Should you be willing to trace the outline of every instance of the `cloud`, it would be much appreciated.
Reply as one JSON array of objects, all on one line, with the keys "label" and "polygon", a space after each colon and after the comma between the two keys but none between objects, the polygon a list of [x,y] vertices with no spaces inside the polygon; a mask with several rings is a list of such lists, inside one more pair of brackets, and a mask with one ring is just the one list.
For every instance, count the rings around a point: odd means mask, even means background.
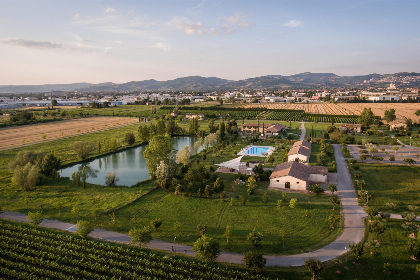
[{"label": "cloud", "polygon": [[113,13],[117,11],[115,9],[111,7],[107,7],[107,10],[106,8],[105,13]]},{"label": "cloud", "polygon": [[110,48],[105,48],[103,49],[92,46],[85,45],[79,41],[76,45],[72,45],[57,43],[46,41],[38,41],[16,38],[11,38],[9,39],[5,39],[0,42],[2,44],[21,47],[30,48],[32,49],[51,50],[70,51],[83,52],[100,53],[105,54],[109,54]]},{"label": "cloud", "polygon": [[197,14],[202,12],[203,10],[202,8],[207,0],[202,0],[199,4],[193,7],[187,9],[187,11],[188,13]]},{"label": "cloud", "polygon": [[230,34],[241,28],[249,28],[254,26],[254,22],[251,21],[247,19],[249,17],[241,12],[240,13],[236,13],[230,16],[225,17],[221,18],[218,19],[218,22],[222,22],[224,23],[222,26],[221,30],[225,35]]},{"label": "cloud", "polygon": [[171,20],[173,21],[169,22],[169,24],[172,28],[183,30],[185,34],[190,35],[196,34],[199,35],[205,34],[208,31],[202,26],[201,22],[191,23],[187,18],[183,17],[176,17]]},{"label": "cloud", "polygon": [[299,20],[289,20],[288,22],[282,25],[282,26],[287,27],[298,27],[302,25],[302,22]]},{"label": "cloud", "polygon": [[128,34],[137,35],[143,31],[149,31],[153,27],[157,27],[160,23],[151,21],[147,16],[134,16],[131,14],[123,15],[125,14],[119,14],[116,12],[106,12],[105,15],[97,16],[79,16],[77,21],[74,21],[73,24],[77,25],[86,26],[102,31],[115,33],[122,34]]},{"label": "cloud", "polygon": [[80,19],[81,15],[80,13],[76,14],[71,18],[76,21]]},{"label": "cloud", "polygon": [[214,28],[211,28],[210,31],[210,35],[215,36],[217,36],[219,34],[219,30]]},{"label": "cloud", "polygon": [[170,46],[166,44],[161,42],[158,42],[156,43],[150,47],[161,50],[165,52],[166,52],[171,50],[171,47]]}]

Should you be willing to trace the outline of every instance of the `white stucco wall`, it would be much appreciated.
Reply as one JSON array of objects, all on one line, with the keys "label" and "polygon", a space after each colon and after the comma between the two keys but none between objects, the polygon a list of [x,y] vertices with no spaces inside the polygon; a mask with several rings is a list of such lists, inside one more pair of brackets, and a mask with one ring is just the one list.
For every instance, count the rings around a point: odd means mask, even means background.
[{"label": "white stucco wall", "polygon": [[315,182],[326,183],[327,181],[327,175],[317,174],[309,174],[309,181]]},{"label": "white stucco wall", "polygon": [[286,182],[290,182],[290,189],[293,190],[307,190],[307,184],[305,181],[295,178],[291,176],[285,176],[281,177],[270,179],[270,188],[279,189],[285,189],[285,184]]},{"label": "white stucco wall", "polygon": [[289,155],[288,158],[289,163],[291,161],[295,161],[296,158],[299,158],[299,162],[303,162],[304,163],[308,162],[308,157],[300,154],[292,154],[294,155]]}]

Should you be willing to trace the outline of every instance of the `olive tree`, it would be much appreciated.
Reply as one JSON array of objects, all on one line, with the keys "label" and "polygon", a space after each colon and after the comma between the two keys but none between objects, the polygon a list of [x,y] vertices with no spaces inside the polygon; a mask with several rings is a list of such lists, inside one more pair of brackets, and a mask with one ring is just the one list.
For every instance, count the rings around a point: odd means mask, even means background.
[{"label": "olive tree", "polygon": [[196,252],[197,256],[204,261],[210,263],[214,262],[219,255],[220,254],[220,250],[219,245],[216,241],[211,238],[206,236],[207,235],[204,235],[198,239],[193,245],[193,251]]},{"label": "olive tree", "polygon": [[254,228],[252,232],[249,233],[247,238],[250,243],[251,243],[253,247],[257,247],[263,239],[264,235],[263,234],[259,232]]},{"label": "olive tree", "polygon": [[261,254],[254,252],[250,251],[243,254],[243,261],[246,268],[253,274],[260,274],[266,264],[266,260]]},{"label": "olive tree", "polygon": [[27,219],[28,223],[33,224],[31,225],[37,226],[43,221],[44,217],[44,216],[41,211],[36,211],[38,212],[28,212]]},{"label": "olive tree", "polygon": [[152,239],[152,232],[150,228],[145,226],[141,229],[132,229],[129,231],[129,235],[131,240],[131,244],[139,243],[139,247],[142,247],[143,244],[145,244],[149,243]]},{"label": "olive tree", "polygon": [[310,258],[306,260],[305,261],[304,265],[307,270],[311,272],[312,276],[312,279],[315,280],[316,275],[317,275],[324,270],[324,266],[323,266],[322,262],[317,259],[314,259]]},{"label": "olive tree", "polygon": [[20,166],[16,166],[13,172],[13,175],[12,182],[19,187],[24,191],[28,191],[33,189],[36,186],[39,174],[39,169],[36,165],[32,165],[29,161],[24,167]]}]

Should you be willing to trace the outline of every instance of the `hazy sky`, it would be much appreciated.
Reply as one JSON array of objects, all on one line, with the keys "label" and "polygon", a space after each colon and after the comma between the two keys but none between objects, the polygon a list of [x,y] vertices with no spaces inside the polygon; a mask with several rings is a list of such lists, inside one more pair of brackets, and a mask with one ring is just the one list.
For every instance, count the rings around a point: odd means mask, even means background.
[{"label": "hazy sky", "polygon": [[265,75],[287,75],[305,72],[331,72],[341,75],[351,75],[375,73],[391,73],[403,71],[420,71],[420,0],[322,1],[313,0],[301,1],[230,1],[226,0],[144,1],[12,1],[0,0],[0,85],[87,82],[124,82],[149,79],[164,80],[193,75],[222,77],[235,80]]}]

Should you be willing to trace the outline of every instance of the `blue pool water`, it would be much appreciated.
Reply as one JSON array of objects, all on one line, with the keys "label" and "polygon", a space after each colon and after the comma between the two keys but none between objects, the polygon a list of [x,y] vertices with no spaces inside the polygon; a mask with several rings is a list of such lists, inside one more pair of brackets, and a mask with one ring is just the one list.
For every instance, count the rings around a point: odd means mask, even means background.
[{"label": "blue pool water", "polygon": [[254,146],[250,148],[249,148],[247,152],[246,153],[247,155],[262,156],[262,154],[267,152],[269,149],[270,148],[262,147],[258,147]]}]

